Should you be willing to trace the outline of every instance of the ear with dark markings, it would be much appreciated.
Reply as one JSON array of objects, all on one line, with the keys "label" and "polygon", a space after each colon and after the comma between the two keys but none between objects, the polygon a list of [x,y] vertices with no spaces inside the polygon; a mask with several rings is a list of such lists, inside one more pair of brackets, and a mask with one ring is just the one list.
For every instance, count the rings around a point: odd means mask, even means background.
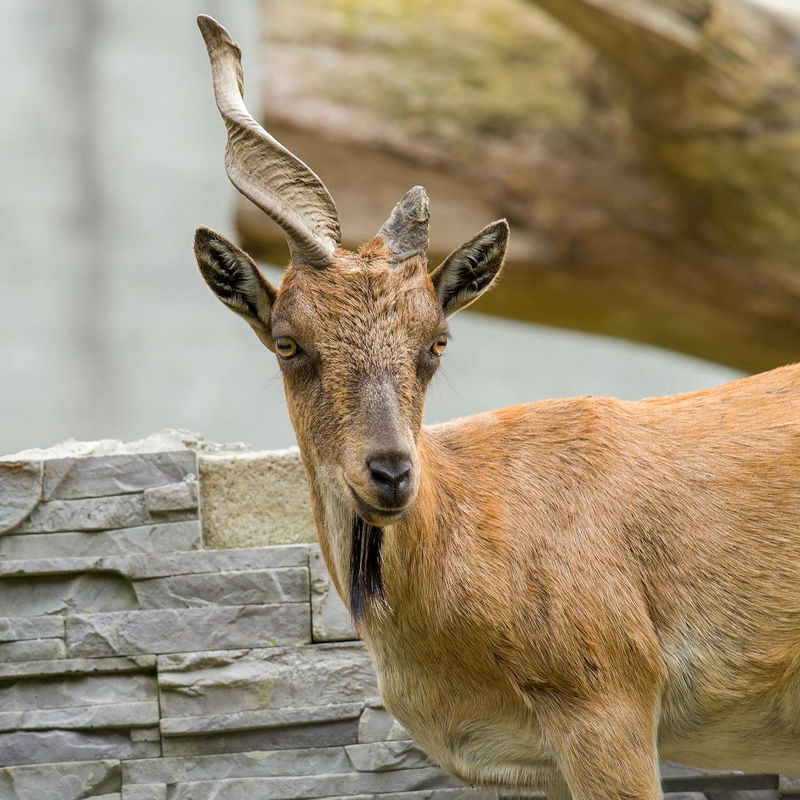
[{"label": "ear with dark markings", "polygon": [[216,296],[228,307],[247,321],[261,341],[270,349],[274,349],[270,329],[270,318],[272,306],[277,292],[262,275],[249,255],[221,235],[205,227],[200,227],[195,231],[194,242],[195,255],[202,276]]},{"label": "ear with dark markings", "polygon": [[489,225],[473,238],[455,250],[430,274],[446,317],[470,304],[492,286],[503,264],[509,233],[509,226],[505,220],[499,220]]}]

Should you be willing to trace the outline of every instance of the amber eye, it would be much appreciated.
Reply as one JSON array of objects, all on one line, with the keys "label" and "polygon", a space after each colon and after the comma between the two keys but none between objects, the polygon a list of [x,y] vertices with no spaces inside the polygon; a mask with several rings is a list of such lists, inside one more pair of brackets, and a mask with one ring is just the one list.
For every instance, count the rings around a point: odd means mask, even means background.
[{"label": "amber eye", "polygon": [[288,337],[280,337],[275,342],[276,353],[283,359],[289,359],[295,356],[299,350],[297,343],[292,339]]},{"label": "amber eye", "polygon": [[448,343],[448,340],[446,336],[440,336],[434,342],[430,349],[433,354],[438,357],[442,355],[446,348]]}]

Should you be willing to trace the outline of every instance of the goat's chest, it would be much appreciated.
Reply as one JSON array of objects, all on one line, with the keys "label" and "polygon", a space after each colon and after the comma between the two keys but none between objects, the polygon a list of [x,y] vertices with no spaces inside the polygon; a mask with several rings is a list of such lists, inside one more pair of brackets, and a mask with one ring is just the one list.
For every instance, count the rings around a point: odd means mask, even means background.
[{"label": "goat's chest", "polygon": [[460,656],[446,643],[427,642],[424,648],[410,647],[407,641],[396,646],[389,636],[378,642],[369,641],[384,703],[433,761],[468,784],[503,787],[509,786],[539,788],[551,783],[555,775],[553,761],[545,742],[524,705],[517,699],[511,697],[504,676],[494,667],[484,664],[482,669],[471,669],[469,660]]}]

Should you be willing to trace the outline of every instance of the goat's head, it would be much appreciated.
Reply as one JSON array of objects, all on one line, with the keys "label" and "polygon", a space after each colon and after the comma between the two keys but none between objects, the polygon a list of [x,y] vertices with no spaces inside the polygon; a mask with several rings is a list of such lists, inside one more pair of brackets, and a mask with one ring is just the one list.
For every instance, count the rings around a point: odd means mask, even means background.
[{"label": "goat's head", "polygon": [[209,17],[198,19],[211,59],[216,100],[229,132],[225,166],[234,186],[282,226],[290,244],[291,262],[279,289],[272,288],[246,253],[215,232],[201,227],[195,234],[195,253],[203,277],[222,302],[246,320],[266,347],[276,353],[283,375],[290,414],[307,464],[331,487],[343,495],[362,518],[379,527],[398,520],[414,502],[420,481],[416,442],[422,423],[425,392],[448,341],[447,317],[471,302],[491,286],[501,267],[508,236],[506,221],[496,221],[454,252],[429,274],[427,267],[428,199],[422,187],[413,187],[397,205],[374,239],[352,253],[341,248],[337,211],[326,188],[314,173],[259,126],[243,106],[240,51],[222,27]]}]

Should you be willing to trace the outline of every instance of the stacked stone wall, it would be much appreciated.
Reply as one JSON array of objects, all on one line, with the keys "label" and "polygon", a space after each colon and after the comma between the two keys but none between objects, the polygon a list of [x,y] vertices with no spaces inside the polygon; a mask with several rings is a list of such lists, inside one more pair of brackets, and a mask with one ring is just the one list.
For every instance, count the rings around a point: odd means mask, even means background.
[{"label": "stacked stone wall", "polygon": [[[437,800],[497,797],[464,787],[435,768],[381,704],[370,663],[332,586],[316,545],[305,493],[304,477],[296,453],[207,452],[216,448],[179,436],[167,436],[131,447],[75,445],[51,451],[30,451],[0,462],[0,800],[278,800],[322,798]],[[760,798],[790,796],[800,788],[788,778],[704,772],[664,765],[665,789],[689,796],[720,798],[744,789]]]}]

